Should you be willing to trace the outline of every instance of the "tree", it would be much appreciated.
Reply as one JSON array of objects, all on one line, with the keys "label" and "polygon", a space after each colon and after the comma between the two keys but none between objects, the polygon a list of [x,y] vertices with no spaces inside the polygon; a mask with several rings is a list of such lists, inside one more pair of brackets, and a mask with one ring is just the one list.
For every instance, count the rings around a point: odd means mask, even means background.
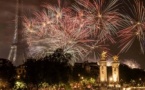
[{"label": "tree", "polygon": [[0,62],[0,80],[7,85],[5,86],[8,87],[12,87],[14,83],[15,72],[15,68],[12,63],[8,60],[6,59],[2,59],[1,57]]},{"label": "tree", "polygon": [[55,84],[61,82],[67,83],[68,81],[69,74],[68,76],[70,69],[69,71],[69,66],[68,62],[71,58],[71,55],[63,52],[63,49],[57,49],[54,53],[50,55],[45,57],[38,60],[33,59],[29,59],[23,64],[26,66],[26,70],[27,74],[26,75],[26,79],[27,83],[32,83],[36,85],[37,83],[37,85],[42,82],[46,82],[50,84]]}]

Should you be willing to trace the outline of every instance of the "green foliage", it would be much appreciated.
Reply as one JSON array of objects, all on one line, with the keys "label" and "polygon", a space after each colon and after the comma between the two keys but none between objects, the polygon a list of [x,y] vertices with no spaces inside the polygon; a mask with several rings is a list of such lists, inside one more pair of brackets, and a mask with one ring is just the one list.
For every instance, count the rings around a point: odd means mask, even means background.
[{"label": "green foliage", "polygon": [[19,80],[20,81],[16,81],[14,86],[13,90],[26,90],[27,86],[25,82],[24,84],[24,82]]}]

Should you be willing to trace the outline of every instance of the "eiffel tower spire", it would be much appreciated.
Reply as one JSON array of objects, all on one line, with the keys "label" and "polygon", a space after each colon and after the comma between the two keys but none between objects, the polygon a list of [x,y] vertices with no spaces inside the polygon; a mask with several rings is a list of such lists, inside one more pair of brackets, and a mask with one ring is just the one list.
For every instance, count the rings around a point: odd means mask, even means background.
[{"label": "eiffel tower spire", "polygon": [[10,62],[15,62],[17,57],[17,50],[18,36],[18,15],[19,11],[18,13],[19,9],[19,0],[16,0],[16,5],[15,18],[15,27],[13,40],[10,51],[8,56],[8,60],[12,61]]}]

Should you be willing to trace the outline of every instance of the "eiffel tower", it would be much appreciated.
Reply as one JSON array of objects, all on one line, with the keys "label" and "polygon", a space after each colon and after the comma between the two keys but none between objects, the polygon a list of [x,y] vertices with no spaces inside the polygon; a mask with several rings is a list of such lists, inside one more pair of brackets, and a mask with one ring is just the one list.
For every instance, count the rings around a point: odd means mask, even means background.
[{"label": "eiffel tower", "polygon": [[19,15],[18,17],[19,13],[19,0],[16,0],[16,4],[15,17],[15,27],[13,40],[10,51],[8,56],[8,60],[10,60],[13,64],[16,60],[17,56],[17,50],[18,36],[18,21]]}]

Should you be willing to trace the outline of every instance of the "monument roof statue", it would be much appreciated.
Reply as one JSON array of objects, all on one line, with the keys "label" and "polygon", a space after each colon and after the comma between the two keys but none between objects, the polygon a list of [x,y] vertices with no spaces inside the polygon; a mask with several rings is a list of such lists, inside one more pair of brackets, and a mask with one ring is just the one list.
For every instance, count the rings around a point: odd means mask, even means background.
[{"label": "monument roof statue", "polygon": [[119,58],[116,54],[114,57],[113,55],[113,60],[116,61],[118,61],[118,57]]},{"label": "monument roof statue", "polygon": [[107,52],[108,51],[103,51],[101,55],[101,59],[104,60],[106,59],[107,55],[106,56]]}]

